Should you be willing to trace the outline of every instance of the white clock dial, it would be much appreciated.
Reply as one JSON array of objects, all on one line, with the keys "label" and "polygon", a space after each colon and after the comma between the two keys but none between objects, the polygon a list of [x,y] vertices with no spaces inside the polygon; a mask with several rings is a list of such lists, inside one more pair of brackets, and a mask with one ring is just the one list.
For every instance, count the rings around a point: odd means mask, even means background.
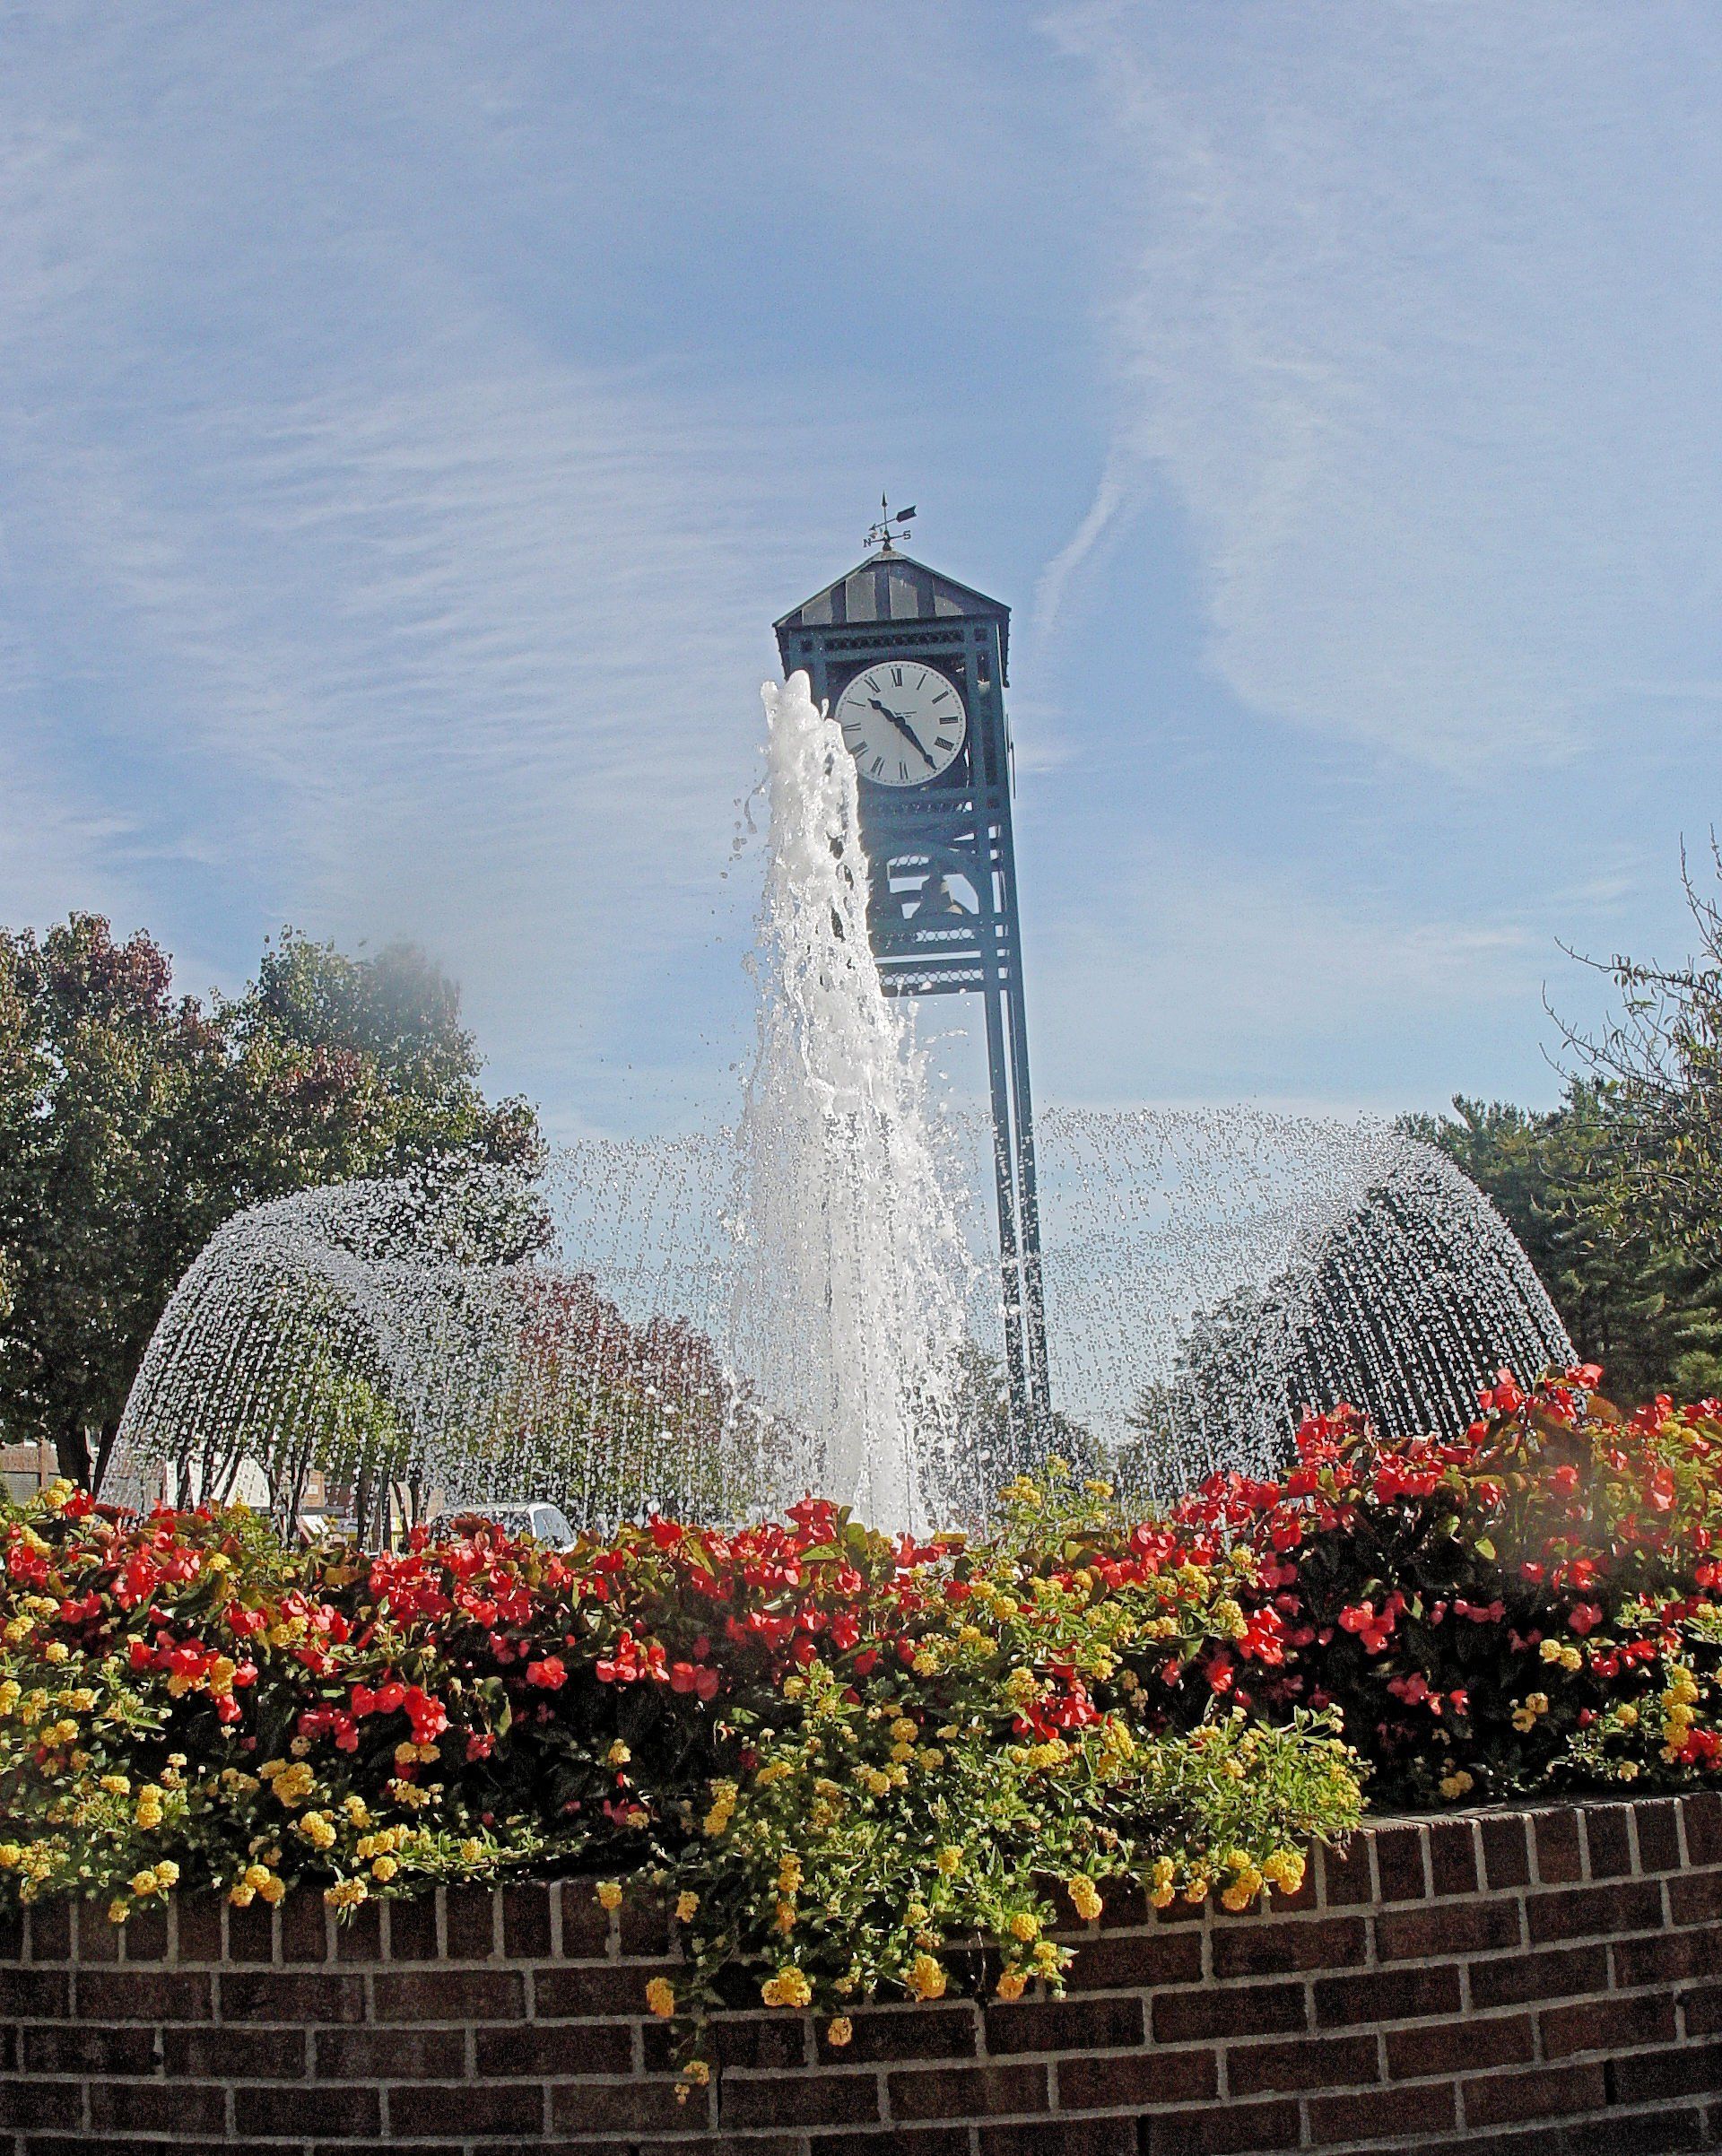
[{"label": "white clock dial", "polygon": [[957,686],[941,670],[916,660],[887,661],[868,668],[850,681],[838,700],[835,715],[862,776],[883,787],[912,787],[928,783],[950,769],[961,752],[966,734],[966,710]]}]

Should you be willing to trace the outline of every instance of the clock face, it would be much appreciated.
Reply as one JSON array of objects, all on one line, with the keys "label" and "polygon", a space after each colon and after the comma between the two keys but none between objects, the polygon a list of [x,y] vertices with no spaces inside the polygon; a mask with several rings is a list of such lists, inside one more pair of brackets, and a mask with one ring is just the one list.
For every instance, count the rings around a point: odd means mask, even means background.
[{"label": "clock face", "polygon": [[944,774],[959,757],[966,735],[966,709],[957,687],[941,670],[916,660],[883,662],[857,675],[841,692],[834,712],[862,776],[881,786],[903,788],[924,785]]}]

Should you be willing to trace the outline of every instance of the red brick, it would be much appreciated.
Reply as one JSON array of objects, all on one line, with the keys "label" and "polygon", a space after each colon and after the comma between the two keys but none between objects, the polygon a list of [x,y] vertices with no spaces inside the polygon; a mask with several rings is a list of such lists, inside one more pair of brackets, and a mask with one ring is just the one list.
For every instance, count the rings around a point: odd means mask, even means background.
[{"label": "red brick", "polygon": [[209,1894],[178,1897],[176,1908],[176,1954],[179,1963],[220,1961],[223,1957],[223,1905],[221,1898]]},{"label": "red brick", "polygon": [[822,2070],[817,2073],[778,2075],[725,2074],[719,2087],[719,2124],[728,2131],[758,2126],[875,2122],[881,2117],[879,2079],[872,2073]]},{"label": "red brick", "polygon": [[0,1963],[16,1963],[24,1959],[27,1912],[17,1908],[0,1908]]},{"label": "red brick", "polygon": [[1478,2015],[1461,2021],[1434,2023],[1387,2031],[1386,2040],[1389,2076],[1396,2080],[1474,2072],[1481,2068],[1526,2063],[1535,2056],[1535,2029],[1528,2014]]},{"label": "red brick", "polygon": [[87,2084],[90,2127],[96,2135],[127,2131],[175,2137],[204,2134],[219,2139],[224,2135],[226,2117],[225,2091],[217,2087],[157,2082],[95,2082]]},{"label": "red brick", "polygon": [[1363,1906],[1374,1902],[1375,1892],[1370,1859],[1370,1838],[1364,1834],[1356,1835],[1344,1852],[1325,1847],[1319,1852],[1320,1900],[1326,1907]]},{"label": "red brick", "polygon": [[596,1900],[595,1884],[588,1880],[565,1882],[561,1887],[562,1952],[567,1959],[603,1960],[613,1928],[612,1916]]},{"label": "red brick", "polygon": [[[819,2056],[822,2062],[860,2065],[881,2061],[974,2058],[978,2050],[979,2017],[973,2006],[963,2003],[944,2006],[925,2005],[857,2011],[849,2016],[852,2031],[850,2044],[839,2049],[829,2046],[824,2021],[818,2025]],[[800,2026],[776,2016],[752,2023],[763,2034],[800,2039]],[[762,2059],[737,2062],[764,2065],[789,2062]]]},{"label": "red brick", "polygon": [[82,2089],[76,2082],[25,2082],[0,2084],[0,2128],[80,2127],[83,2113]]},{"label": "red brick", "polygon": [[432,1960],[439,1958],[436,1899],[434,1893],[426,1893],[413,1900],[393,1900],[387,1904],[387,1929],[389,1959],[395,1962]]},{"label": "red brick", "polygon": [[275,1910],[264,1901],[257,1901],[245,1908],[228,1908],[226,1959],[235,1962],[270,1963],[274,1958]]},{"label": "red brick", "polygon": [[1456,2091],[1451,2084],[1437,2084],[1338,2096],[1312,2097],[1309,2104],[1312,2146],[1317,2148],[1358,2141],[1376,2143],[1387,2138],[1420,2136],[1452,2130],[1457,2123]]},{"label": "red brick", "polygon": [[579,1964],[535,1969],[534,1976],[535,2013],[541,2019],[582,2018],[592,2015],[638,2016],[645,2013],[645,1986],[653,1975],[668,1973],[663,1965]]},{"label": "red brick", "polygon": [[171,2028],[161,2034],[165,2071],[169,2079],[234,2082],[241,2080],[302,2080],[307,2071],[307,2036],[302,2030],[274,2028]]},{"label": "red brick", "polygon": [[1127,1885],[1119,1882],[1111,1882],[1106,1887],[1100,1926],[1102,1932],[1118,1929],[1154,1927],[1157,1915],[1149,1908],[1144,1889],[1138,1885]]},{"label": "red brick", "polygon": [[379,2022],[430,2021],[470,2023],[523,2020],[526,2009],[524,1976],[517,1970],[437,1969],[378,1975],[372,1981],[375,2017]]},{"label": "red brick", "polygon": [[71,1982],[69,1971],[63,1969],[24,1968],[13,1965],[0,1967],[0,2020],[65,2019],[69,2012]]},{"label": "red brick", "polygon": [[1430,1863],[1436,1897],[1467,1895],[1477,1892],[1480,1883],[1476,1835],[1473,1822],[1465,1819],[1433,1821],[1429,1829]]},{"label": "red brick", "polygon": [[382,1904],[369,1902],[342,1912],[334,1932],[335,1960],[344,1964],[380,1964],[385,1960],[382,1945]]},{"label": "red brick", "polygon": [[300,2139],[314,2134],[374,2138],[381,2133],[379,2092],[369,2087],[259,2087],[240,2082],[234,2090],[234,2125],[242,2144],[247,2138],[266,2136]]},{"label": "red brick", "polygon": [[1314,1970],[1340,1969],[1363,1964],[1368,1939],[1364,1921],[1358,1917],[1330,1917],[1313,1920],[1300,1920],[1248,1929],[1216,1931],[1213,1937],[1214,1975],[1221,1979]]},{"label": "red brick", "polygon": [[[787,2071],[798,2070],[809,2065],[808,2039],[812,2023],[811,2016],[779,2013],[770,2014],[726,2014],[710,2025],[710,2056],[717,2067]],[[674,2032],[660,2021],[653,2021],[644,2030],[647,2071],[669,2071],[676,2062]],[[839,2049],[821,2054],[824,2063],[852,2065],[866,2062]]]},{"label": "red brick", "polygon": [[1692,1988],[1681,1993],[1680,2003],[1685,2031],[1691,2037],[1722,2033],[1722,1984]]},{"label": "red brick", "polygon": [[[62,1962],[72,1957],[72,1906],[63,1899],[39,1903],[28,1912],[28,1959],[34,1963]],[[20,1958],[15,1952],[4,1958],[13,1960]]]},{"label": "red brick", "polygon": [[1604,2070],[1600,2063],[1542,2069],[1467,2081],[1462,2085],[1467,2127],[1515,2123],[1555,2116],[1574,2116],[1604,2109],[1607,2099]]},{"label": "red brick", "polygon": [[1540,2016],[1544,2056],[1553,2061],[1580,2052],[1602,2050],[1619,2053],[1628,2049],[1674,2042],[1678,2034],[1672,1998],[1656,1994],[1642,1994],[1545,2009]]},{"label": "red brick", "polygon": [[700,2130],[711,2126],[712,2091],[692,2091],[685,2099],[677,2099],[675,2076],[666,2072],[653,2076],[578,2081],[551,2089],[552,2131],[578,2136],[607,2131],[623,2134]]},{"label": "red brick", "polygon": [[[970,2156],[970,2138],[968,2125],[900,2127],[884,2134],[857,2130],[815,2131],[808,2137],[812,2156],[885,2156],[901,2151],[904,2156]],[[762,2144],[752,2138],[743,2145],[746,2156],[752,2156]],[[740,2156],[732,2142],[729,2156]],[[618,2152],[618,2156],[632,2156],[631,2150]]]},{"label": "red brick", "polygon": [[1198,1931],[1167,1930],[1132,1934],[1105,1935],[1081,1943],[1068,1979],[1072,1991],[1125,1988],[1150,1989],[1168,1985],[1199,1982],[1202,1975],[1202,1940]]},{"label": "red brick", "polygon": [[261,2021],[312,2024],[360,2022],[364,2017],[364,1990],[361,1978],[326,1972],[291,1972],[227,1969],[222,1971],[218,1979],[222,2021]]},{"label": "red brick", "polygon": [[[451,2138],[467,2134],[542,2135],[544,2096],[536,2084],[486,2082],[437,2085],[419,2082],[388,2089],[389,2134],[417,2134]],[[600,2127],[608,2123],[594,2115],[594,2124]],[[593,2094],[604,2084],[592,2083]]]},{"label": "red brick", "polygon": [[1617,2102],[1623,2104],[1645,2103],[1699,2093],[1713,2094],[1722,2091],[1722,2043],[1686,2043],[1677,2049],[1657,2052],[1625,2053],[1611,2060],[1609,2070]]},{"label": "red brick", "polygon": [[[390,2135],[385,2144],[387,2156],[456,2156],[451,2144],[446,2142],[417,2142]],[[354,2149],[367,2144],[344,2138],[335,2142],[316,2141],[294,2144],[292,2156],[299,2156],[300,2151],[309,2151],[309,2156],[352,2156]],[[596,2149],[588,2144],[580,2151],[580,2156],[635,2156],[632,2150],[612,2143]],[[150,2156],[186,2156],[176,2143],[171,2149],[148,2152]],[[231,2156],[231,2143],[225,2145],[225,2156]],[[144,2156],[144,2152],[128,2152],[128,2156]]]},{"label": "red brick", "polygon": [[1713,1925],[1722,1921],[1722,1872],[1708,1872],[1674,1876],[1666,1882],[1671,1921],[1675,1926],[1683,1927],[1693,1925]]},{"label": "red brick", "polygon": [[1435,1904],[1427,1908],[1383,1912],[1374,1919],[1378,1952],[1384,1961],[1438,1958],[1448,1959],[1518,1947],[1521,1943],[1519,1908],[1515,1899],[1497,1898]]},{"label": "red brick", "polygon": [[[447,1958],[459,1961],[490,1960],[496,1953],[498,1895],[493,1889],[474,1886],[453,1886],[446,1891],[444,1917]],[[540,1958],[549,1952],[548,1900],[541,1891],[537,1898],[544,1917],[544,1944],[538,1951]]]},{"label": "red brick", "polygon": [[[561,2023],[479,2029],[475,2036],[476,2072],[485,2078],[561,2078],[586,2074],[625,2074],[632,2071],[632,2033],[626,2024],[614,2022],[580,2024]],[[441,2078],[449,2073],[444,2036],[439,2033],[436,2041],[444,2046]],[[406,2077],[410,2070],[389,2068],[383,2071]]]},{"label": "red brick", "polygon": [[1379,1900],[1385,1902],[1425,1899],[1428,1893],[1425,1865],[1425,1831],[1421,1826],[1405,1825],[1376,1829],[1374,1835],[1376,1866]]},{"label": "red brick", "polygon": [[1683,1862],[1680,1847],[1679,1807],[1676,1800],[1645,1800],[1632,1805],[1639,1871],[1646,1873],[1662,1873],[1679,1869]]},{"label": "red brick", "polygon": [[1531,1877],[1527,1821],[1521,1815],[1486,1817],[1480,1821],[1486,1884],[1492,1891],[1528,1884]]},{"label": "red brick", "polygon": [[319,1893],[303,1891],[289,1895],[280,1907],[280,1933],[283,1960],[289,1963],[315,1965],[326,1962],[329,1957],[329,1915]]},{"label": "red brick", "polygon": [[115,2021],[181,2021],[213,2020],[211,1981],[207,1975],[153,1969],[83,1969],[77,1974],[78,2018]]},{"label": "red brick", "polygon": [[1151,2006],[1154,2040],[1162,2043],[1221,2037],[1283,2034],[1306,2030],[1309,2019],[1305,1986],[1295,1983],[1271,1983],[1157,1994]]},{"label": "red brick", "polygon": [[1577,1813],[1568,1807],[1543,1809],[1533,1815],[1534,1840],[1538,1880],[1544,1884],[1572,1884],[1583,1879],[1582,1853]]},{"label": "red brick", "polygon": [[[316,2032],[312,2074],[317,2082],[408,2080],[446,2081],[462,2070],[465,2039],[444,2029],[323,2028]],[[526,2032],[514,2028],[502,2033],[517,2049]]]},{"label": "red brick", "polygon": [[1134,1996],[1096,1996],[1088,1998],[1045,2001],[987,2008],[985,2019],[987,2047],[993,2054],[1098,2049],[1140,2046],[1144,2040],[1144,2001]]},{"label": "red brick", "polygon": [[1538,1953],[1526,1953],[1471,1964],[1469,1977],[1473,2004],[1481,2008],[1522,2004],[1545,1998],[1587,1996],[1605,1992],[1608,1987],[1607,1950],[1596,1945]]},{"label": "red brick", "polygon": [[501,1893],[504,1952],[512,1958],[547,1959],[552,1952],[552,1902],[550,1893],[541,1885],[511,1886]]},{"label": "red brick", "polygon": [[1708,1791],[1691,1794],[1681,1798],[1688,1862],[1694,1866],[1722,1864],[1722,1795]]},{"label": "red brick", "polygon": [[26,2026],[22,2032],[22,2063],[25,2073],[40,2074],[117,2075],[151,2075],[157,2070],[156,2032],[146,2026],[103,2027],[88,2023],[62,2021]]},{"label": "red brick", "polygon": [[1228,2047],[1227,2058],[1228,2086],[1234,2096],[1340,2088],[1378,2083],[1380,2077],[1378,2041],[1373,2035],[1305,2037],[1283,2041]]},{"label": "red brick", "polygon": [[1211,2048],[1153,2049],[1142,2053],[1119,2053],[1094,2058],[1067,2057],[1057,2062],[1057,2104],[1063,2112],[1165,2104],[1215,2099],[1218,2089],[1218,2055]]},{"label": "red brick", "polygon": [[[630,2141],[613,2152],[607,2145],[597,2156],[739,2156],[733,2136],[692,2134],[669,2142],[650,2138],[637,2142]],[[752,2138],[744,2144],[746,2156],[803,2156],[804,2142],[801,2134],[763,2134]],[[591,2156],[591,2152],[582,2149],[580,2156]]]},{"label": "red brick", "polygon": [[654,1957],[670,1952],[674,1935],[668,1908],[653,1893],[629,1893],[616,1914],[621,1950],[624,1956]]},{"label": "red brick", "polygon": [[1313,1987],[1317,2025],[1328,2028],[1459,2013],[1461,2009],[1461,1989],[1457,1969],[1448,1965],[1375,1971],[1345,1978],[1318,1980]]},{"label": "red brick", "polygon": [[[1710,1974],[1716,1964],[1715,1943],[1701,1933],[1692,1930],[1614,1942],[1610,1948],[1617,1985],[1623,1989]],[[1603,1989],[1602,1983],[1586,1988]]]},{"label": "red brick", "polygon": [[1314,1912],[1319,1906],[1318,1867],[1313,1859],[1306,1862],[1302,1881],[1295,1892],[1274,1891],[1272,1907],[1278,1911],[1299,1913]]},{"label": "red brick", "polygon": [[1661,1892],[1657,1884],[1644,1880],[1527,1896],[1526,1915],[1531,1943],[1634,1932],[1657,1931],[1661,1926]]},{"label": "red brick", "polygon": [[123,1960],[129,1964],[159,1963],[167,1960],[169,1946],[169,1913],[165,1904],[136,1910],[128,1921],[119,1929]]},{"label": "red brick", "polygon": [[1138,2145],[1135,2121],[1125,2118],[1096,2118],[1080,2123],[1058,2121],[982,2125],[978,2134],[980,2156],[1136,2156]]},{"label": "red brick", "polygon": [[1584,1829],[1590,1878],[1598,1881],[1628,1875],[1633,1869],[1627,1804],[1611,1804],[1585,1807],[1581,1814]]},{"label": "red brick", "polygon": [[[1282,2100],[1261,2103],[1230,2102],[1200,2109],[1154,2114],[1141,2122],[1145,2129],[1141,2156],[1240,2156],[1244,2152],[1297,2149],[1300,2140],[1300,2108],[1295,2101]],[[1063,2156],[1077,2156],[1068,2147]]]},{"label": "red brick", "polygon": [[[1051,2105],[1048,2070],[1042,2064],[944,2065],[919,2071],[892,2072],[889,2076],[890,2106],[892,2119],[919,2121],[986,2117],[1048,2111]],[[1114,2062],[1094,2062],[1102,2067]]]},{"label": "red brick", "polygon": [[104,1909],[92,1901],[85,1900],[75,1905],[71,1911],[75,1928],[75,1959],[84,1966],[117,1964],[120,1957],[119,1928],[108,1919]]}]

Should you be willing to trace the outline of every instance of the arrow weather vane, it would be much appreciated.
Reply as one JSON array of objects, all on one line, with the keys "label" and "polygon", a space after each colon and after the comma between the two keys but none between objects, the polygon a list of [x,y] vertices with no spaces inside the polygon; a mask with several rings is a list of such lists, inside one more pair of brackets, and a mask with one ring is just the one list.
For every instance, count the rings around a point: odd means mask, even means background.
[{"label": "arrow weather vane", "polygon": [[900,527],[906,526],[918,514],[914,505],[894,513],[889,509],[887,497],[882,493],[881,502],[882,518],[869,528],[865,543],[869,550],[877,547],[884,553],[893,552],[893,541],[907,535],[902,529],[892,530],[893,523]]}]

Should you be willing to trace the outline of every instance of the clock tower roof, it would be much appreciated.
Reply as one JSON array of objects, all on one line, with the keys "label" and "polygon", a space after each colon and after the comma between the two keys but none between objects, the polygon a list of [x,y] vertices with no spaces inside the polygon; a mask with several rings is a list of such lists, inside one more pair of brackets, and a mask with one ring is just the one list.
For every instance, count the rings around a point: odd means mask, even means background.
[{"label": "clock tower roof", "polygon": [[796,630],[850,625],[959,619],[995,620],[999,627],[1001,671],[1007,678],[1009,608],[1002,603],[918,563],[887,544],[774,623],[786,670],[793,668],[789,639]]}]

